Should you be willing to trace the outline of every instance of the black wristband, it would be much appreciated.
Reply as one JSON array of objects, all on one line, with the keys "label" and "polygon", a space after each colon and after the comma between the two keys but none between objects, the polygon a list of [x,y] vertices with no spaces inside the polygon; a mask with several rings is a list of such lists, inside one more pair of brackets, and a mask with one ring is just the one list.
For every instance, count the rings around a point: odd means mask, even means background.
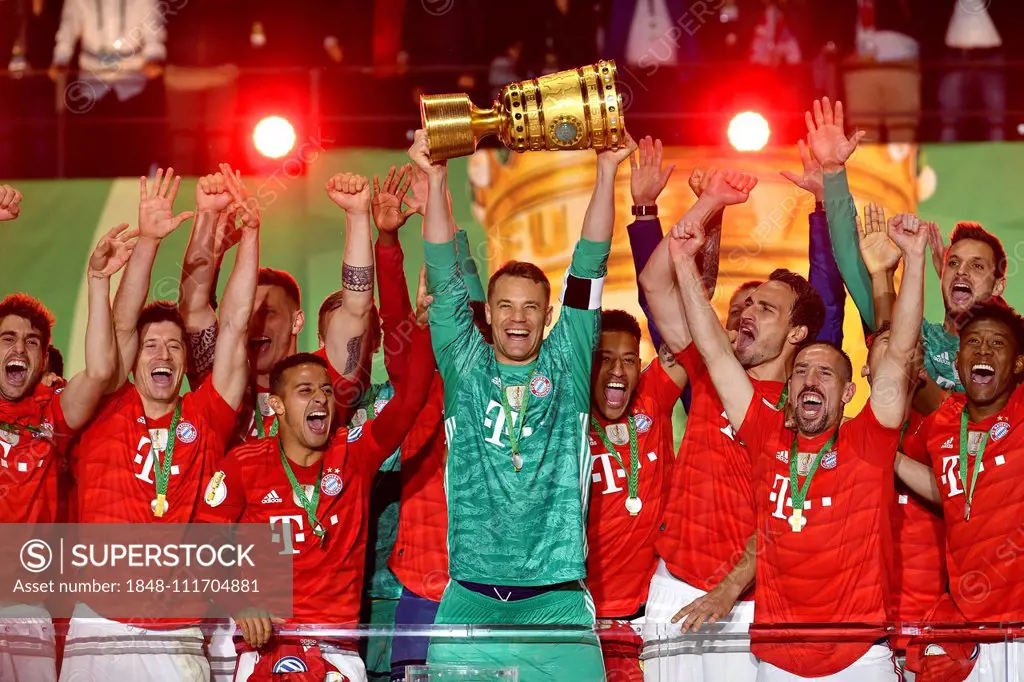
[{"label": "black wristband", "polygon": [[658,213],[657,205],[633,205],[631,209],[632,215],[637,216],[650,216],[657,217]]}]

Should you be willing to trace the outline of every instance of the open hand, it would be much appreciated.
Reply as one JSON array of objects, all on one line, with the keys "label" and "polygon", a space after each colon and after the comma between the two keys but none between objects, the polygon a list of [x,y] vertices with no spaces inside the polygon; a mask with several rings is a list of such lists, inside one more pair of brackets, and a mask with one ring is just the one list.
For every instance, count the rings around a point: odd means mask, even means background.
[{"label": "open hand", "polygon": [[696,221],[678,222],[671,230],[669,246],[671,258],[675,261],[684,258],[694,259],[703,247],[705,236],[704,229],[700,223]]},{"label": "open hand", "polygon": [[226,188],[232,199],[232,206],[237,213],[242,229],[260,229],[262,218],[262,211],[258,201],[251,191],[244,184],[240,171],[235,171],[228,163],[220,163],[219,167],[224,179]]},{"label": "open hand", "polygon": [[927,223],[928,237],[928,245],[931,252],[932,263],[937,275],[941,278],[945,260],[945,256],[948,245],[937,223],[933,222]]},{"label": "open hand", "polygon": [[404,199],[406,206],[423,216],[425,212],[428,190],[428,181],[426,173],[416,165],[410,165],[411,170],[410,172],[411,180],[410,193],[407,193]]},{"label": "open hand", "polygon": [[395,166],[391,166],[382,187],[378,177],[374,175],[373,186],[374,194],[371,204],[374,223],[379,231],[390,232],[395,232],[406,223],[407,219],[417,212],[414,208],[409,208],[403,211],[402,204],[405,199],[412,180],[412,164],[405,164],[397,174]]},{"label": "open hand", "polygon": [[10,185],[0,185],[0,222],[12,220],[16,219],[20,214],[20,203],[22,199],[22,193]]},{"label": "open hand", "polygon": [[742,204],[748,200],[750,193],[757,183],[757,178],[750,174],[735,170],[721,170],[714,173],[708,180],[702,195],[714,199],[723,206]]},{"label": "open hand", "polygon": [[901,250],[905,257],[923,255],[928,242],[928,233],[927,224],[918,217],[909,213],[903,213],[895,216],[888,221],[888,233],[890,238]]},{"label": "open hand", "polygon": [[697,632],[705,623],[711,625],[730,613],[738,597],[734,590],[730,588],[723,582],[718,585],[706,594],[698,598],[678,611],[672,619],[672,623],[681,623],[681,629],[682,633]]},{"label": "open hand", "polygon": [[157,171],[152,188],[148,188],[147,178],[140,177],[139,231],[142,237],[160,240],[169,235],[185,221],[195,214],[191,211],[186,211],[175,216],[172,209],[180,184],[180,176],[175,178],[173,168],[169,168],[165,174],[162,168]]},{"label": "open hand", "polygon": [[863,131],[858,131],[848,138],[845,134],[842,102],[837,101],[834,112],[828,97],[813,102],[813,113],[809,111],[805,113],[805,121],[808,131],[808,143],[814,157],[826,172],[838,171],[850,157],[865,134]]},{"label": "open hand", "polygon": [[899,248],[889,237],[883,208],[874,204],[867,204],[864,209],[864,215],[863,222],[858,215],[856,221],[859,234],[859,247],[861,255],[869,274],[878,274],[895,270],[901,258],[901,252]]},{"label": "open hand", "polygon": [[429,322],[428,317],[428,310],[434,299],[428,292],[426,277],[426,268],[425,263],[421,268],[420,272],[416,298],[416,308],[415,313],[416,323],[422,328],[426,328]]},{"label": "open hand", "polygon": [[803,174],[799,175],[787,170],[780,171],[781,175],[798,187],[811,193],[818,203],[824,200],[823,172],[819,163],[812,159],[807,144],[801,139],[798,143],[798,147],[803,167]]},{"label": "open hand", "polygon": [[638,147],[639,151],[639,162],[636,154],[629,154],[631,171],[630,184],[633,203],[637,205],[646,206],[655,205],[660,194],[666,186],[669,179],[675,168],[675,164],[670,164],[667,168],[663,168],[663,146],[660,139],[654,140],[650,135],[640,140]]},{"label": "open hand", "polygon": [[326,188],[329,197],[337,206],[350,213],[369,214],[371,199],[371,188],[369,180],[364,176],[348,173],[337,173],[327,181]]},{"label": "open hand", "polygon": [[125,266],[131,256],[140,233],[138,229],[132,230],[127,223],[123,223],[109,230],[100,240],[91,255],[88,266],[88,273],[90,277],[101,278],[109,278]]}]

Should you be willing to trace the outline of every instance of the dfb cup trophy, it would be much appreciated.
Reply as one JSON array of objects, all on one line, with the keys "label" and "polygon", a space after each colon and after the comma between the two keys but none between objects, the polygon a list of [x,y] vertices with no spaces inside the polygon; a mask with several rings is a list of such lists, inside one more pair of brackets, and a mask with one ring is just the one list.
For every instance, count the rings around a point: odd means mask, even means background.
[{"label": "dfb cup trophy", "polygon": [[609,60],[528,80],[512,83],[504,87],[490,109],[477,109],[466,94],[425,95],[420,98],[422,124],[428,135],[431,160],[438,161],[472,154],[483,138],[496,135],[507,148],[518,152],[546,150],[618,149],[627,142],[621,99],[616,88],[616,67],[614,61]]}]

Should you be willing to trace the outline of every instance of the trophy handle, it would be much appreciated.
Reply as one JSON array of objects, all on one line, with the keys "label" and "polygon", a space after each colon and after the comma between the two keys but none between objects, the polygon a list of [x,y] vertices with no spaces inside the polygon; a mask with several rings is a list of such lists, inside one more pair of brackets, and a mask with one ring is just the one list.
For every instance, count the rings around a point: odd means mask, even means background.
[{"label": "trophy handle", "polygon": [[477,109],[466,94],[443,94],[441,95],[423,95],[420,100],[421,119],[423,127],[427,132],[430,149],[430,159],[435,162],[474,153],[481,139],[490,135],[499,134],[502,129],[503,121],[506,117],[496,102],[492,109]]}]

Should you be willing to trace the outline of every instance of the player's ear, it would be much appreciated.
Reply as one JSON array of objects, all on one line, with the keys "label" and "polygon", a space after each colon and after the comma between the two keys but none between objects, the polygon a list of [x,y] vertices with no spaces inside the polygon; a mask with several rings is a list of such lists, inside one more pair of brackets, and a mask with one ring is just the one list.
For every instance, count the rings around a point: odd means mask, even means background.
[{"label": "player's ear", "polygon": [[267,403],[274,413],[276,415],[280,417],[285,414],[285,409],[283,401],[279,396],[272,394],[268,396]]},{"label": "player's ear", "polygon": [[489,302],[485,302],[484,306],[485,318],[488,325],[492,325],[492,321],[491,308]]},{"label": "player's ear", "polygon": [[870,371],[869,366],[866,364],[862,366],[862,369],[860,374],[862,378],[866,378],[870,375]]},{"label": "player's ear", "polygon": [[993,297],[1001,296],[1005,290],[1006,284],[1006,277],[1002,277],[995,280],[993,288]]},{"label": "player's ear", "polygon": [[857,385],[851,381],[845,385],[842,395],[842,401],[844,405],[849,404],[852,400],[856,392]]},{"label": "player's ear", "polygon": [[804,325],[800,325],[795,327],[791,328],[788,337],[790,343],[795,346],[799,346],[808,336],[808,328]]},{"label": "player's ear", "polygon": [[297,311],[293,324],[291,333],[296,336],[300,333],[304,326],[305,319],[304,313],[301,309]]},{"label": "player's ear", "polygon": [[546,313],[545,322],[545,327],[550,326],[552,322],[553,306],[549,306]]},{"label": "player's ear", "polygon": [[1013,372],[1015,376],[1024,373],[1024,355],[1018,355],[1015,359],[1014,364],[1014,368]]}]

